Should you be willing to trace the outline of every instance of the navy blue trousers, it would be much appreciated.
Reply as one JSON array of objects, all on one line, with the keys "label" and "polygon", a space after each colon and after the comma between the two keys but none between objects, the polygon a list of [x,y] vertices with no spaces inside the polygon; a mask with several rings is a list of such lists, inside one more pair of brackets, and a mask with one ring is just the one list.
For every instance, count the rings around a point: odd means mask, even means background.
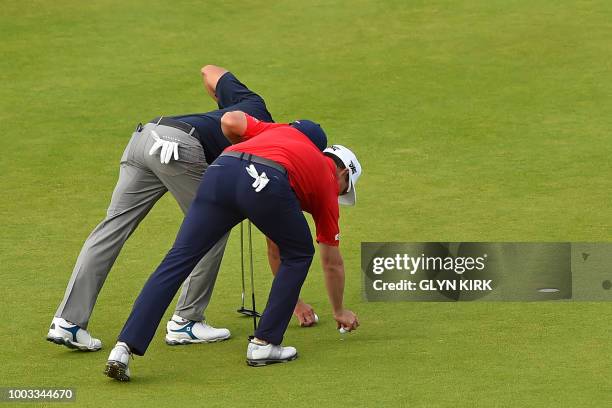
[{"label": "navy blue trousers", "polygon": [[243,220],[247,218],[268,237],[277,244],[280,250],[281,264],[273,282],[266,307],[254,336],[274,344],[280,344],[289,323],[303,283],[307,275],[314,253],[312,237],[298,200],[290,186],[287,176],[272,167],[253,163],[259,173],[265,172],[270,181],[262,191],[256,193],[252,185],[254,179],[245,171],[250,161],[222,155],[210,165],[205,173],[195,198],[182,224],[174,244],[162,262],[148,280],[134,304],[132,311],[118,339],[128,344],[135,355],[144,355],[165,312],[180,286],[198,262],[226,232]]}]

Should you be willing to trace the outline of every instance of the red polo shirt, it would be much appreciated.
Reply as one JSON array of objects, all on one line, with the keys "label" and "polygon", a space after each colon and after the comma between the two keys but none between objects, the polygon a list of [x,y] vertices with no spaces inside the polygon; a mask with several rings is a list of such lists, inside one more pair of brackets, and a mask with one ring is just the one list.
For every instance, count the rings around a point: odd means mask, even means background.
[{"label": "red polo shirt", "polygon": [[321,151],[301,132],[287,124],[261,122],[246,113],[247,128],[243,137],[245,141],[229,147],[225,150],[248,153],[274,161],[282,165],[287,171],[289,181],[301,205],[302,210],[311,214],[315,222],[317,241],[328,245],[339,246],[339,225],[338,188],[335,171],[336,167],[333,160],[323,155]]}]

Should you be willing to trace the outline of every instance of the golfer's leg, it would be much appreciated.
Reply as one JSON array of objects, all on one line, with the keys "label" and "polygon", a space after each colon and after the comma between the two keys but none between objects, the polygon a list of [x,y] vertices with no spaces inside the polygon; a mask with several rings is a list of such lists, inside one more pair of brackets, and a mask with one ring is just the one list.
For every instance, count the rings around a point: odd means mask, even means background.
[{"label": "golfer's leg", "polygon": [[[204,320],[204,313],[210,301],[222,260],[229,233],[229,231],[215,244],[197,264],[184,283],[176,307],[175,314],[185,319],[196,321]],[[167,175],[159,170],[157,174],[177,201],[183,212],[187,213],[202,179],[203,171],[207,166],[202,156],[202,163],[188,161],[175,163],[184,167],[185,172],[178,175]],[[189,146],[193,149],[202,149],[198,142],[194,139],[197,145]]]},{"label": "golfer's leg", "polygon": [[[247,211],[248,216],[262,232],[279,246],[281,259],[281,264],[272,284],[267,304],[254,336],[260,339],[265,340],[273,344],[281,344],[284,333],[291,319],[303,283],[306,278],[314,253],[312,239],[308,225],[297,200],[294,196],[286,200],[280,200],[279,205],[275,206],[273,216],[257,211]],[[264,207],[272,206],[271,202]]]},{"label": "golfer's leg", "polygon": [[123,162],[121,165],[119,178],[113,193],[106,217],[93,231],[84,243],[77,260],[63,299],[54,316],[63,318],[86,329],[91,314],[99,293],[112,266],[127,239],[150,210],[156,201],[165,193],[166,189],[153,173],[148,170]]},{"label": "golfer's leg", "polygon": [[162,262],[146,283],[136,301],[132,311],[119,337],[119,341],[127,343],[135,354],[143,355],[151,341],[162,317],[180,286],[203,256],[237,223],[242,219],[240,215],[222,203],[215,203],[205,198],[214,195],[214,191],[210,191],[218,184],[214,179],[209,187],[204,179],[177,236],[175,243]]},{"label": "golfer's leg", "polygon": [[228,231],[206,254],[197,264],[183,284],[175,310],[175,314],[185,319],[195,321],[205,320],[205,311],[210,302],[220,267],[227,242],[230,233]]}]

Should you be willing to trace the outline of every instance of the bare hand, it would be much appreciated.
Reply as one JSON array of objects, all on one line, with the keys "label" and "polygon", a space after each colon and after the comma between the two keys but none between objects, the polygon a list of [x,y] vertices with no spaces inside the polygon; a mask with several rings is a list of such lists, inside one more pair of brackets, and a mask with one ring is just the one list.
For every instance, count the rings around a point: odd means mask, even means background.
[{"label": "bare hand", "polygon": [[338,313],[334,313],[334,319],[336,320],[338,329],[343,328],[347,331],[355,330],[359,326],[359,322],[356,314],[351,311],[347,309],[344,309]]},{"label": "bare hand", "polygon": [[315,313],[311,305],[307,304],[300,300],[299,299],[297,303],[293,313],[298,320],[301,327],[310,327],[316,323],[315,318]]}]

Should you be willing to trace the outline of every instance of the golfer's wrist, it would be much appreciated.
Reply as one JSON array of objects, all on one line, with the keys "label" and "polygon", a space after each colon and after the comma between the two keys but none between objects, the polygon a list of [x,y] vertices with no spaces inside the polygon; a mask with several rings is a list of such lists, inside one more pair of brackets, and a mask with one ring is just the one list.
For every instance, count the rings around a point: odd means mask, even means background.
[{"label": "golfer's wrist", "polygon": [[335,317],[338,316],[342,315],[343,311],[344,311],[344,307],[341,305],[338,307],[336,307],[332,306],[333,314]]}]

